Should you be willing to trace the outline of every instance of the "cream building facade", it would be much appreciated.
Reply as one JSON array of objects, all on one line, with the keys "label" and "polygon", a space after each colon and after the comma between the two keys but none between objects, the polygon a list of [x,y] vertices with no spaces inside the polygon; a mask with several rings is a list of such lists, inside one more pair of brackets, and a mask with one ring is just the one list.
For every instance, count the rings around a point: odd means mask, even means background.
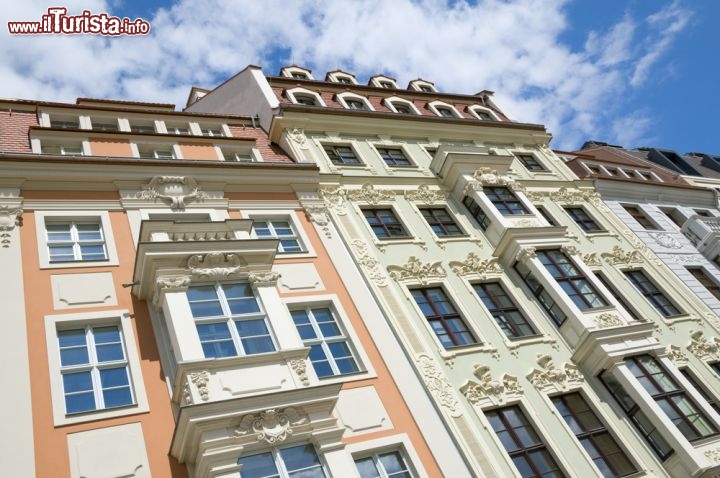
[{"label": "cream building facade", "polygon": [[[314,211],[320,220],[333,225],[353,255],[392,329],[397,336],[475,476],[716,476],[720,471],[720,416],[712,405],[720,390],[711,372],[702,368],[708,353],[716,351],[716,316],[707,304],[679,291],[683,286],[653,251],[646,247],[604,203],[591,182],[579,179],[548,146],[550,136],[541,126],[511,122],[492,102],[491,91],[470,95],[441,94],[430,81],[415,80],[402,90],[394,79],[379,74],[362,86],[350,72],[329,72],[323,81],[313,79],[311,70],[294,66],[282,69],[279,76],[265,77],[258,67],[249,67],[212,90],[194,89],[187,111],[254,115],[270,136],[297,164],[316,164],[321,172]],[[708,390],[699,390],[681,370],[691,368]]]}]

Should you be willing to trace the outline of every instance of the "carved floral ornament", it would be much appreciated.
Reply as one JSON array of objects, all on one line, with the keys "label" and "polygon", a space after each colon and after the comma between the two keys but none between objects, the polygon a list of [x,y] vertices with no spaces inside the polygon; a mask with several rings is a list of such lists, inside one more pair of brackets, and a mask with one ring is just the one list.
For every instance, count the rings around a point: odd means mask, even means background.
[{"label": "carved floral ornament", "polygon": [[470,252],[464,261],[451,261],[449,264],[454,273],[462,277],[477,274],[481,279],[485,279],[488,275],[500,275],[503,273],[503,269],[499,264],[497,258],[490,258],[483,260],[473,252]]},{"label": "carved floral ornament", "polygon": [[446,200],[448,195],[445,192],[437,190],[431,190],[429,186],[424,184],[415,189],[411,190],[407,190],[404,194],[407,200],[417,202],[428,204],[433,204],[436,202],[442,202]]},{"label": "carved floral ornament", "polygon": [[161,199],[169,203],[172,209],[184,209],[188,201],[195,200],[201,200],[208,197],[207,193],[201,191],[199,186],[196,181],[192,178],[184,176],[155,176],[148,183],[143,186],[143,190],[137,193],[136,197],[140,199],[152,200]]},{"label": "carved floral ornament", "polygon": [[686,355],[679,346],[672,345],[668,345],[666,349],[667,356],[677,365],[683,365],[687,364],[688,360]]},{"label": "carved floral ornament", "polygon": [[319,194],[327,208],[334,210],[340,215],[344,215],[347,214],[347,210],[344,204],[344,191],[337,187],[321,187],[319,190]]},{"label": "carved floral ornament", "polygon": [[208,371],[200,371],[198,372],[193,372],[189,374],[184,385],[183,392],[183,397],[182,401],[183,405],[189,405],[195,403],[193,399],[190,384],[192,383],[196,389],[202,401],[209,401],[209,391],[208,386],[210,375]]},{"label": "carved floral ornament", "polygon": [[601,255],[609,264],[618,266],[619,265],[629,265],[635,263],[643,263],[643,257],[639,250],[625,251],[619,246],[614,246],[611,251],[602,253]]},{"label": "carved floral ornament", "polygon": [[245,415],[241,420],[239,425],[234,429],[234,437],[242,437],[250,433],[255,434],[257,441],[264,441],[270,444],[277,444],[284,441],[295,432],[294,428],[310,423],[309,415],[302,408],[296,407],[288,407],[286,408],[275,408],[266,410],[258,413]]},{"label": "carved floral ornament", "polygon": [[164,293],[171,292],[181,292],[187,290],[187,289],[191,283],[191,276],[161,276],[156,279],[153,297],[153,302],[155,305],[159,304]]},{"label": "carved floral ornament", "polygon": [[482,186],[504,186],[514,191],[525,191],[525,187],[507,175],[503,176],[498,175],[497,171],[486,167],[481,167],[473,173],[473,179],[478,182]]},{"label": "carved floral ornament", "polygon": [[720,341],[717,337],[707,338],[704,335],[703,331],[697,330],[690,333],[691,341],[687,348],[688,350],[700,359],[705,360],[720,360]]},{"label": "carved floral ornament", "polygon": [[515,261],[517,262],[521,262],[523,263],[529,260],[535,259],[537,256],[535,247],[524,247],[516,254]]},{"label": "carved floral ornament", "polygon": [[355,238],[351,243],[356,253],[359,264],[366,270],[369,277],[376,285],[383,287],[387,285],[387,277],[380,266],[380,263],[370,254],[368,246],[364,241]]},{"label": "carved floral ornament", "polygon": [[478,378],[478,381],[468,380],[460,389],[461,392],[467,399],[472,404],[480,407],[495,406],[520,398],[523,392],[517,378],[509,374],[505,373],[497,380],[492,378],[489,367],[477,364],[475,367],[474,375]]},{"label": "carved floral ornament", "polygon": [[327,238],[332,238],[332,233],[330,227],[330,218],[328,209],[323,205],[318,204],[316,205],[309,205],[305,207],[305,213],[307,218],[321,229]]},{"label": "carved floral ornament", "polygon": [[615,314],[609,313],[602,313],[595,318],[595,322],[596,322],[599,328],[604,328],[620,326],[624,324],[623,320],[619,316]]},{"label": "carved floral ornament", "polygon": [[451,417],[456,418],[462,416],[462,412],[459,407],[459,401],[451,385],[432,357],[421,353],[416,359],[416,363],[423,380],[427,387],[441,407],[445,408]]},{"label": "carved floral ornament", "polygon": [[365,183],[360,189],[346,190],[346,197],[351,200],[365,202],[371,205],[376,205],[382,202],[394,201],[395,197],[395,192],[381,189],[376,189],[371,183]]},{"label": "carved floral ornament", "polygon": [[23,211],[21,208],[4,205],[0,207],[0,247],[5,248],[10,247],[12,231],[21,224],[21,218]]},{"label": "carved floral ornament", "polygon": [[241,271],[247,264],[241,257],[233,253],[227,253],[214,252],[203,255],[202,254],[192,255],[187,262],[187,267],[191,274],[200,278],[217,279],[226,278]]},{"label": "carved floral ornament", "polygon": [[539,354],[536,361],[540,368],[536,368],[526,377],[538,390],[546,392],[559,391],[566,391],[572,388],[580,386],[584,380],[582,375],[575,365],[566,362],[560,367],[556,367],[551,356],[546,354]]},{"label": "carved floral ornament", "polygon": [[432,262],[423,264],[416,256],[411,256],[406,264],[402,266],[395,265],[391,265],[387,267],[390,277],[399,282],[419,282],[422,284],[427,284],[429,279],[442,278],[446,276],[446,272],[441,265],[441,261]]}]

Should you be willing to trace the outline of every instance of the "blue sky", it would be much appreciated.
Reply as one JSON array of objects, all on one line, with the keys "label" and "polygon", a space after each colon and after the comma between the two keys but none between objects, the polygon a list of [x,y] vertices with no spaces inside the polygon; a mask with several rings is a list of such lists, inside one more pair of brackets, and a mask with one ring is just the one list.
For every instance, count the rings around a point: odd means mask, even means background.
[{"label": "blue sky", "polygon": [[[58,35],[20,36],[3,31],[0,43],[0,97],[73,102],[78,96],[173,103],[182,108],[192,85],[212,87],[251,63],[262,66],[266,74],[276,75],[281,66],[294,62],[311,68],[319,79],[327,71],[339,68],[355,73],[361,82],[377,72],[395,76],[403,86],[418,76],[435,82],[441,91],[470,94],[485,89],[495,91],[496,102],[516,121],[545,124],[554,137],[552,147],[568,150],[578,148],[585,140],[594,139],[630,147],[657,146],[684,152],[699,151],[720,154],[720,143],[715,112],[720,109],[720,96],[716,91],[719,71],[715,25],[720,18],[720,2],[713,0],[472,0],[351,0],[179,0],[69,0],[63,4],[72,15],[84,11],[149,20],[152,30],[147,37],[62,36]],[[6,21],[37,21],[54,2],[29,1],[5,4],[0,15]]]}]

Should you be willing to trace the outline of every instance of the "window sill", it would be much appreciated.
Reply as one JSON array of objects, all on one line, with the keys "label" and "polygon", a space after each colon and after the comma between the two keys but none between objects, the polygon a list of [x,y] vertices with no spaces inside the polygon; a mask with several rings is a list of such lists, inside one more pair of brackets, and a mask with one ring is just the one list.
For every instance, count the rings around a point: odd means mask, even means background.
[{"label": "window sill", "polygon": [[452,362],[456,357],[461,356],[479,353],[491,354],[490,355],[495,358],[499,358],[499,353],[497,348],[486,343],[484,344],[473,344],[441,349],[440,355],[445,362]]}]

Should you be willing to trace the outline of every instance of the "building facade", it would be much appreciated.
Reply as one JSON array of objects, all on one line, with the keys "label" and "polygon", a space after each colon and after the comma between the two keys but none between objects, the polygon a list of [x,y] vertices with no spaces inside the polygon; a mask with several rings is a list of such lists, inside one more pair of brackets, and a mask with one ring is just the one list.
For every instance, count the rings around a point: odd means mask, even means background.
[{"label": "building facade", "polygon": [[542,126],[511,122],[492,101],[490,91],[469,95],[441,94],[430,81],[414,80],[403,90],[393,78],[378,74],[362,86],[350,72],[334,71],[315,81],[310,70],[296,66],[283,68],[278,76],[266,76],[252,65],[212,90],[193,89],[187,111],[252,115],[297,164],[317,164],[320,176],[317,215],[333,224],[346,243],[384,313],[475,476],[715,476],[720,470],[720,418],[713,404],[720,391],[710,369],[703,369],[703,354],[716,348],[716,317],[710,305],[684,293],[683,284],[651,249],[643,246],[596,192],[593,182],[581,179],[548,146],[550,137]]},{"label": "building facade", "polygon": [[319,170],[314,164],[293,162],[249,116],[177,113],[173,105],[82,99],[73,104],[5,100],[0,108],[0,230],[1,294],[5,308],[1,338],[10,402],[1,407],[5,426],[0,438],[13,459],[6,462],[6,476],[95,477],[365,476],[397,473],[420,477],[441,476],[447,468],[460,477],[469,473],[399,345],[380,313],[334,226],[315,214]]}]

